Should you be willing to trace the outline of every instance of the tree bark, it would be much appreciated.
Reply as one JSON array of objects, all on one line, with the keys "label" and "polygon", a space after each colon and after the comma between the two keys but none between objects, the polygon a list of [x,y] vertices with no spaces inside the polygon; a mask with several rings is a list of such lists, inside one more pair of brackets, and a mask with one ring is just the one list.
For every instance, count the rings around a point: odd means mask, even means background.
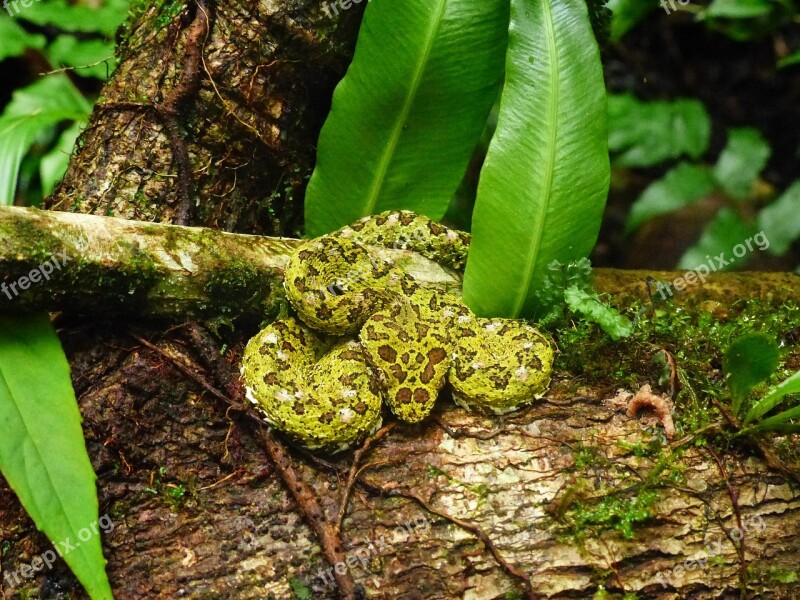
[{"label": "tree bark", "polygon": [[[800,555],[797,488],[782,475],[769,470],[748,444],[722,449],[681,440],[657,445],[659,429],[644,429],[626,414],[627,401],[616,392],[633,382],[659,384],[649,359],[660,351],[654,341],[624,341],[604,347],[620,365],[597,353],[581,373],[560,366],[549,394],[532,408],[501,418],[467,414],[442,397],[433,417],[418,426],[397,426],[364,454],[340,537],[344,565],[329,565],[279,462],[236,402],[233,410],[206,382],[230,393],[242,344],[254,332],[253,325],[212,333],[193,325],[168,328],[120,313],[73,316],[83,289],[57,323],[71,365],[90,455],[97,474],[101,510],[115,525],[103,538],[115,598],[336,598],[330,567],[349,573],[359,593],[371,598],[589,598],[603,589],[616,596],[637,591],[639,598],[676,598],[797,597],[796,569]],[[135,15],[122,38],[120,66],[104,92],[64,182],[47,206],[69,211],[259,234],[293,234],[299,227],[303,186],[313,160],[313,146],[335,82],[343,72],[354,41],[358,9],[342,10],[335,21],[315,2],[298,0],[282,5],[234,0],[228,3],[158,2]],[[799,299],[794,275],[723,275],[678,297],[688,315],[725,312],[732,292],[778,310]],[[0,482],[0,553],[3,575],[14,572],[48,547],[4,482]],[[329,520],[335,523],[353,456],[317,457],[291,450],[297,477],[313,490]],[[3,598],[85,597],[62,562],[16,585],[1,579]],[[598,272],[598,282],[619,306],[649,306],[645,273]],[[633,538],[580,521],[614,509],[634,519]],[[709,545],[704,566],[683,562]],[[122,243],[136,238],[131,230],[117,229],[111,235]],[[100,243],[97,256],[118,251]],[[17,263],[16,277],[33,265]],[[186,316],[208,316],[186,308]],[[652,442],[659,451],[642,452]],[[676,274],[651,274],[669,280]]]}]

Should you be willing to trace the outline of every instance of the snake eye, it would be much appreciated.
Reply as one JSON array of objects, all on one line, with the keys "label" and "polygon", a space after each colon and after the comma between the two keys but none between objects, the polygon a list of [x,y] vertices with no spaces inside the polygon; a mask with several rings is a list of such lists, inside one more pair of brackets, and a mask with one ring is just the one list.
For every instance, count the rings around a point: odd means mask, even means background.
[{"label": "snake eye", "polygon": [[331,295],[335,297],[344,294],[344,290],[338,283],[334,283],[327,286],[326,288]]}]

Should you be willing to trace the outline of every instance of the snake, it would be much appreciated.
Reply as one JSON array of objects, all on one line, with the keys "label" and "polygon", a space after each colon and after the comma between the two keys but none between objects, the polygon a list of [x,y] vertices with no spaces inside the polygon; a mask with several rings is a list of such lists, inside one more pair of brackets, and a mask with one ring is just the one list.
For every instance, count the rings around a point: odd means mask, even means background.
[{"label": "snake", "polygon": [[457,295],[425,286],[380,255],[376,248],[386,247],[417,252],[455,271],[464,270],[471,237],[411,211],[390,211],[362,219],[333,233],[301,242],[291,254],[284,272],[284,289],[291,311],[266,326],[247,342],[241,361],[241,373],[247,396],[270,425],[307,449],[335,453],[353,447],[381,427],[385,413],[411,424],[422,422],[431,412],[443,388],[450,386],[453,400],[465,410],[499,415],[514,411],[543,397],[550,383],[555,350],[546,336],[524,320],[477,317]]}]

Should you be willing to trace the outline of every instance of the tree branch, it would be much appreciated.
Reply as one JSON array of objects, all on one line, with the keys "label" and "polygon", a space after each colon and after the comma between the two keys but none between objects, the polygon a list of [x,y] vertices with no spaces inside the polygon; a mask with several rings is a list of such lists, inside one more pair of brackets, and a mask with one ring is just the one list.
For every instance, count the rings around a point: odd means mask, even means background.
[{"label": "tree branch", "polygon": [[[227,233],[211,229],[139,222],[107,217],[0,206],[0,311],[63,310],[85,314],[126,314],[181,321],[203,319],[244,317],[259,320],[276,310],[283,297],[282,281],[283,269],[298,240]],[[432,262],[412,252],[382,249],[381,253],[419,280],[452,289],[459,288],[458,277]]]}]

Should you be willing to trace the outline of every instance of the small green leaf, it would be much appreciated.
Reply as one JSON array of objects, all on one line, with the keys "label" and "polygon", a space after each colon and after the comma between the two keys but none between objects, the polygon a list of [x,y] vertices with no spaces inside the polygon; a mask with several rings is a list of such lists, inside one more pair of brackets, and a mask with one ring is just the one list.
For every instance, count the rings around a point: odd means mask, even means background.
[{"label": "small green leaf", "polygon": [[98,526],[98,504],[95,485],[96,478],[87,454],[78,407],[71,383],[69,367],[58,338],[47,315],[25,317],[0,317],[0,466],[0,470],[34,522],[63,553],[63,558],[94,600],[108,600],[113,597],[106,574]]},{"label": "small green leaf", "polygon": [[658,7],[658,0],[609,0],[607,4],[608,8],[612,11],[611,32],[611,41],[617,41],[626,33],[642,20],[654,9]]},{"label": "small green leaf", "polygon": [[791,431],[791,426],[797,425],[789,422],[800,418],[800,406],[796,406],[792,408],[765,419],[754,426],[748,427],[740,431],[740,435],[756,433],[767,431],[776,431],[780,430],[787,431]]},{"label": "small green leaf", "polygon": [[800,370],[790,377],[778,384],[770,388],[762,399],[757,402],[748,412],[745,417],[743,424],[750,423],[770,411],[782,401],[786,395],[800,393]]},{"label": "small green leaf", "polygon": [[352,64],[334,94],[331,111],[320,135],[316,167],[307,187],[305,206],[306,234],[313,238],[364,217],[390,209],[410,209],[438,220],[444,215],[464,173],[499,92],[502,79],[508,20],[508,0],[375,0],[366,9]]},{"label": "small green leaf", "polygon": [[464,301],[481,316],[532,317],[547,313],[550,308],[542,287],[553,259],[566,264],[589,255],[597,237],[608,190],[610,171],[608,156],[604,83],[598,48],[594,39],[584,0],[512,0],[506,76],[495,135],[491,142],[481,174],[473,219],[473,236],[464,279]]},{"label": "small green leaf", "polygon": [[785,254],[793,243],[800,237],[800,192],[800,180],[798,180],[779,198],[763,209],[758,216],[758,226],[764,233],[769,241],[769,253],[778,256]]},{"label": "small green leaf", "polygon": [[663,178],[652,183],[633,204],[626,226],[626,232],[630,233],[639,227],[646,221],[655,217],[671,213],[696,202],[712,193],[715,188],[715,182],[710,172],[705,167],[688,163],[681,163],[665,174]]},{"label": "small green leaf", "polygon": [[630,336],[633,330],[633,325],[629,318],[622,315],[614,308],[602,302],[595,292],[589,293],[575,286],[571,286],[565,290],[564,298],[571,311],[582,315],[589,321],[596,323],[615,341]]},{"label": "small green leaf", "polygon": [[702,103],[696,100],[680,99],[670,102],[642,102],[630,94],[619,95],[609,95],[608,102],[609,128],[609,149],[615,154],[614,163],[622,166],[637,167],[651,166],[685,154],[696,159],[707,151],[711,129],[711,120]]},{"label": "small green leaf", "polygon": [[744,19],[758,17],[766,15],[771,11],[771,4],[769,0],[714,0],[705,11],[705,15],[710,18]]},{"label": "small green leaf", "polygon": [[729,130],[728,144],[722,152],[714,169],[714,175],[717,181],[731,197],[741,200],[748,198],[759,175],[769,159],[771,152],[769,145],[758,130],[751,128],[738,128]]},{"label": "small green leaf", "polygon": [[[714,260],[713,264],[720,270],[728,270],[734,267],[745,265],[753,252],[759,250],[759,245],[752,243],[756,233],[755,227],[744,223],[734,211],[727,207],[720,210],[713,221],[709,223],[697,244],[687,250],[680,261],[678,267],[682,269],[697,269],[700,265],[708,264],[712,257],[719,257],[724,261]],[[750,248],[745,244],[750,239]]]},{"label": "small green leaf", "polygon": [[45,46],[46,38],[42,35],[29,33],[18,24],[15,20],[8,16],[0,15],[0,45],[0,62],[8,58],[22,55],[26,49],[41,49]]},{"label": "small green leaf", "polygon": [[733,414],[738,415],[743,401],[755,386],[769,378],[777,369],[779,362],[779,352],[778,345],[772,337],[762,333],[751,333],[742,336],[733,341],[726,350],[723,359],[723,370],[728,376],[728,383],[733,399]]},{"label": "small green leaf", "polygon": [[24,157],[39,134],[63,121],[85,121],[92,107],[65,75],[59,74],[45,77],[27,87],[15,91],[11,101],[0,117],[0,206],[13,204],[20,165]]},{"label": "small green leaf", "polygon": [[109,41],[95,39],[89,40],[80,40],[72,35],[61,35],[56,38],[47,49],[45,53],[49,61],[54,68],[67,67],[72,67],[78,75],[105,80],[115,67],[114,50],[114,43]]},{"label": "small green leaf", "polygon": [[82,128],[83,123],[75,123],[59,135],[58,141],[53,149],[47,154],[41,158],[40,165],[40,175],[42,190],[42,194],[46,196],[52,193],[57,183],[60,182],[64,175],[68,166],[73,148]]}]

